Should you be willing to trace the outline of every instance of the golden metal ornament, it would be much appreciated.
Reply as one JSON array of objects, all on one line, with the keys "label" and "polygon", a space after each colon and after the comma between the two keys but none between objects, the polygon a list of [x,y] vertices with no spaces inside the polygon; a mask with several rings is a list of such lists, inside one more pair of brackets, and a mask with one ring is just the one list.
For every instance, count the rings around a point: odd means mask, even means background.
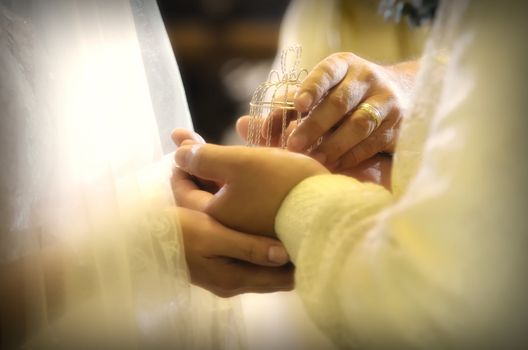
[{"label": "golden metal ornament", "polygon": [[276,70],[271,71],[266,81],[258,86],[253,95],[250,104],[250,109],[249,113],[250,117],[247,142],[247,146],[256,146],[260,145],[271,146],[272,139],[272,135],[277,134],[277,130],[273,130],[274,125],[278,124],[271,121],[280,118],[280,140],[278,146],[285,148],[287,139],[286,130],[290,121],[296,120],[298,125],[301,121],[301,113],[296,111],[294,105],[293,101],[295,94],[304,78],[308,73],[306,69],[299,68],[302,51],[301,45],[295,44],[282,51],[281,56],[281,61],[280,72]]}]

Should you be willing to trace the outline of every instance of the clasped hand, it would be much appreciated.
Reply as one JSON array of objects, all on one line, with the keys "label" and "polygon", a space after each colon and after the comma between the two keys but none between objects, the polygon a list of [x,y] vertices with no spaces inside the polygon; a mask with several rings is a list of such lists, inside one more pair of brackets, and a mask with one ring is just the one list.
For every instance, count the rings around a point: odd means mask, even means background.
[{"label": "clasped hand", "polygon": [[[271,291],[291,288],[293,284],[292,270],[283,246],[276,238],[274,227],[275,217],[283,200],[291,189],[307,177],[330,172],[341,173],[390,187],[391,158],[378,154],[382,152],[393,153],[401,120],[405,110],[405,101],[412,86],[413,75],[418,63],[412,62],[390,67],[376,65],[350,53],[338,53],[330,56],[315,67],[302,84],[295,98],[296,109],[308,116],[300,125],[288,128],[288,150],[303,152],[311,149],[310,156],[274,148],[254,148],[205,144],[197,134],[181,129],[174,130],[173,138],[178,147],[175,158],[180,168],[175,171],[173,179],[173,190],[177,204],[188,209],[182,221],[186,253],[193,282],[225,297],[246,291]],[[248,117],[242,117],[236,125],[241,137],[247,137]],[[367,104],[377,115],[368,115],[369,108],[360,109],[361,104]],[[185,220],[185,216],[194,216],[207,226],[193,220]],[[211,256],[221,259],[219,265],[209,260]],[[272,134],[272,140],[278,140],[280,135]],[[322,142],[314,148],[315,142],[322,137]],[[275,123],[271,114],[267,122]],[[258,282],[253,276],[264,276]],[[263,134],[261,143],[268,143]],[[233,282],[233,273],[240,277]],[[221,264],[228,260],[232,265]]]},{"label": "clasped hand", "polygon": [[274,219],[282,201],[291,188],[308,176],[328,172],[325,168],[309,157],[277,149],[237,147],[225,147],[202,143],[198,135],[178,128],[173,134],[173,139],[179,147],[176,153],[176,160],[179,167],[175,169],[172,180],[173,190],[176,202],[180,207],[180,217],[187,260],[192,282],[205,288],[220,296],[230,296],[245,292],[270,292],[293,289],[293,266],[287,263],[289,259],[281,243],[275,239]]}]

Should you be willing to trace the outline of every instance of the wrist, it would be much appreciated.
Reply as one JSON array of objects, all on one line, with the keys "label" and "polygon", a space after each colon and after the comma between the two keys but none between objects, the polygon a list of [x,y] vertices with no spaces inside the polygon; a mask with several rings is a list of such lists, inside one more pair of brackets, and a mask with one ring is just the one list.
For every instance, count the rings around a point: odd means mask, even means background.
[{"label": "wrist", "polygon": [[417,74],[419,70],[421,60],[419,59],[403,62],[393,65],[385,66],[385,69],[389,78],[394,84],[395,95],[397,96],[405,116],[410,104],[411,95],[415,85]]},{"label": "wrist", "polygon": [[[381,186],[369,183],[362,183],[357,180],[347,176],[330,174],[315,176],[305,179],[294,188],[283,201],[275,220],[275,227],[278,237],[282,241],[288,252],[292,261],[296,263],[300,252],[307,242],[323,242],[334,225],[341,223],[344,217],[348,217],[353,224],[367,213],[373,214],[391,201],[391,193]],[[322,244],[317,244],[322,250]]]}]

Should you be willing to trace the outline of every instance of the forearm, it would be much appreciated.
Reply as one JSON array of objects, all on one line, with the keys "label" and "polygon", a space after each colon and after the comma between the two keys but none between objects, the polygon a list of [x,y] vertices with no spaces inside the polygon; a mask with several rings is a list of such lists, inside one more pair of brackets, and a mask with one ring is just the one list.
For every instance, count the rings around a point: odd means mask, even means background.
[{"label": "forearm", "polygon": [[[477,324],[471,315],[456,306],[469,306],[475,297],[477,283],[468,281],[466,276],[474,272],[464,271],[479,254],[472,257],[467,254],[471,235],[460,235],[451,222],[443,220],[436,212],[442,207],[443,198],[430,198],[395,204],[389,192],[377,185],[360,183],[354,179],[330,175],[307,179],[292,190],[281,207],[276,223],[276,229],[296,265],[296,288],[312,318],[339,346],[383,348],[391,344],[398,348],[426,347],[431,344],[440,342],[446,334],[455,339],[463,339]],[[458,320],[466,320],[468,327],[452,327]]]},{"label": "forearm", "polygon": [[[418,210],[401,209],[396,213],[382,210],[392,204],[393,200],[389,192],[377,185],[360,183],[354,179],[335,176],[322,177],[309,179],[297,186],[284,201],[276,221],[277,230],[296,265],[296,287],[311,317],[339,346],[347,347],[368,346],[375,348],[387,346],[387,341],[406,347],[429,344],[440,339],[443,332],[456,334],[449,326],[460,315],[450,309],[452,301],[459,297],[465,298],[468,294],[456,296],[460,274],[449,274],[456,268],[454,261],[445,260],[451,236],[438,234],[443,229],[441,225],[427,235],[427,225],[432,219],[419,210],[423,206],[426,210],[436,205],[430,202],[416,203]],[[441,288],[432,287],[441,280],[445,283]],[[436,327],[431,327],[428,320],[434,320]]]}]

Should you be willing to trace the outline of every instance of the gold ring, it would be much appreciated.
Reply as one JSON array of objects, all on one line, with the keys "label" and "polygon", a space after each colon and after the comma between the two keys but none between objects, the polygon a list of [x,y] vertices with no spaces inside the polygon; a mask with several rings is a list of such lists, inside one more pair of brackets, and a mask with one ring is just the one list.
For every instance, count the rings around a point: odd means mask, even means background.
[{"label": "gold ring", "polygon": [[368,116],[371,120],[375,122],[376,126],[376,129],[381,124],[382,120],[383,119],[380,111],[376,108],[370,104],[365,102],[365,103],[360,104],[357,109],[358,111],[361,110],[365,111]]}]

